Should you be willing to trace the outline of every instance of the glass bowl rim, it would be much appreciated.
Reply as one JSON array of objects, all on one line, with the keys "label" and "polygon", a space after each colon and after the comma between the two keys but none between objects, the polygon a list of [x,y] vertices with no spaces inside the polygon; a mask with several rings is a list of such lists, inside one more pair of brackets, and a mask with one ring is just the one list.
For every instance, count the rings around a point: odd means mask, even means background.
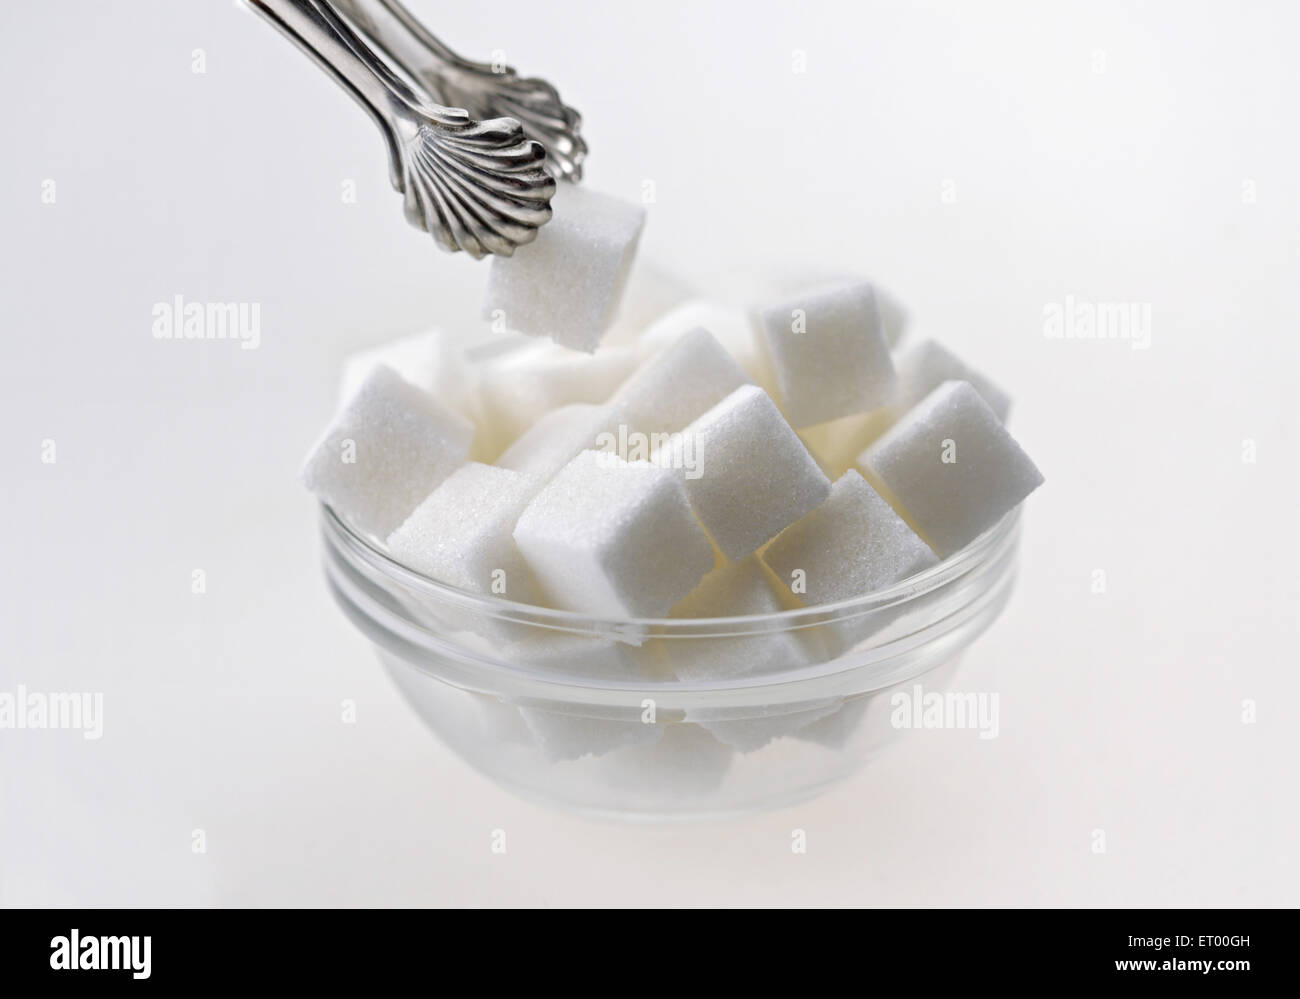
[{"label": "glass bowl rim", "polygon": [[430,597],[493,617],[537,625],[561,631],[653,631],[657,634],[697,638],[709,634],[748,634],[747,626],[763,625],[763,632],[775,624],[793,629],[818,625],[888,607],[907,604],[997,558],[1016,538],[1021,516],[1020,505],[1007,513],[992,527],[953,555],[922,571],[889,586],[844,600],[789,609],[771,613],[715,617],[667,618],[612,617],[587,614],[513,601],[497,595],[486,595],[438,581],[399,562],[369,538],[356,531],[328,504],[320,503],[322,530],[328,544],[340,547],[353,559],[361,558],[396,583]]}]

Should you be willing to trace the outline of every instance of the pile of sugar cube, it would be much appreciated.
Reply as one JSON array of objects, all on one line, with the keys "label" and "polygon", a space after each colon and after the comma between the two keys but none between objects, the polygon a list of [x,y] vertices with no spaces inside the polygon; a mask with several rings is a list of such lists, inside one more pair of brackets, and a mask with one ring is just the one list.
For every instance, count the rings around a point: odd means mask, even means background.
[{"label": "pile of sugar cube", "polygon": [[[1005,426],[1011,400],[992,381],[935,341],[897,342],[870,282],[850,279],[821,284],[746,308],[711,301],[658,272],[631,267],[645,217],[642,207],[580,188],[566,187],[535,242],[491,263],[484,315],[493,332],[472,338],[436,329],[348,358],[337,413],[304,464],[304,484],[353,528],[381,542],[394,559],[435,580],[476,593],[607,618],[682,618],[762,614],[854,598],[905,579],[957,552],[996,524],[1044,480]],[[679,679],[719,679],[791,667],[815,654],[784,641],[716,641],[668,663]]]}]

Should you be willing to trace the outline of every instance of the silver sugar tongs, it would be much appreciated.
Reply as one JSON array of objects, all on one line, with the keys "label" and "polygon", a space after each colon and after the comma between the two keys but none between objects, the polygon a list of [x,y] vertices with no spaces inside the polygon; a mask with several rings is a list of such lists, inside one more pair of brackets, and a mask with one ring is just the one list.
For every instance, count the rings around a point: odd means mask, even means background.
[{"label": "silver sugar tongs", "polygon": [[543,80],[518,77],[512,69],[467,61],[452,53],[395,0],[249,0],[252,6],[322,66],[375,120],[388,143],[392,186],[404,196],[405,215],[412,224],[429,231],[444,250],[464,250],[478,259],[490,252],[507,256],[535,237],[538,228],[550,219],[556,177],[578,181],[586,152],[577,112],[563,104],[554,88]]}]

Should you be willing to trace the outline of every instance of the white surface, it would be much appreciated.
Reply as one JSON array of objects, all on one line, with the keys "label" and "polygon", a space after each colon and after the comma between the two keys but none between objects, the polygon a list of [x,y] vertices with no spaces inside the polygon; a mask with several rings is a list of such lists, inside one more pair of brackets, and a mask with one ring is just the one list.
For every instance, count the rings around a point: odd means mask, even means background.
[{"label": "white surface", "polygon": [[[3,11],[2,299],[5,321],[0,389],[5,507],[1,687],[104,692],[104,737],[96,743],[71,732],[0,732],[0,902],[8,904],[1297,904],[1297,466],[1295,278],[1298,269],[1295,11],[1286,5],[1090,4],[1065,14],[1052,5],[798,3],[739,17],[739,5],[691,2],[618,13],[607,4],[551,2],[546,17],[483,17],[481,6],[411,3],[453,46],[553,78],[586,118],[592,185],[634,199],[651,179],[656,195],[640,251],[708,286],[796,261],[864,272],[909,306],[914,332],[940,338],[1017,398],[1011,426],[1048,478],[1029,506],[1019,589],[1004,617],[971,651],[959,684],[1001,693],[999,738],[919,731],[858,779],[811,803],[745,821],[662,829],[593,824],[519,802],[464,768],[419,726],[328,597],[319,573],[314,504],[294,480],[298,463],[328,415],[345,351],[426,326],[475,323],[486,268],[446,256],[404,223],[373,126],[269,26],[229,3],[8,4]],[[152,339],[151,307],[175,297],[262,303],[261,347]],[[1151,303],[1151,346],[1045,339],[1044,306],[1067,297]],[[807,854],[791,853],[793,829],[807,831]],[[57,441],[57,464],[40,463],[45,438]],[[57,203],[40,203],[45,178],[57,181]],[[206,74],[191,73],[193,49],[206,51]],[[206,571],[206,594],[191,593],[193,569]],[[1242,724],[1243,698],[1256,702],[1257,722]],[[206,854],[192,853],[192,830],[206,831]],[[806,52],[806,73],[791,73],[794,48]]]}]

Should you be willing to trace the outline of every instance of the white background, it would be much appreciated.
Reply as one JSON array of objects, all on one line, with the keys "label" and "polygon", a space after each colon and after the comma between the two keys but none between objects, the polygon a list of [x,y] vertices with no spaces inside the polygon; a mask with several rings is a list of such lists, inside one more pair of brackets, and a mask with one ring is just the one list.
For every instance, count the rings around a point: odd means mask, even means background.
[{"label": "white background", "polygon": [[[778,813],[715,824],[651,828],[592,823],[519,802],[468,770],[419,725],[328,597],[319,570],[314,501],[296,483],[297,464],[331,410],[338,361],[348,349],[431,324],[474,324],[486,266],[442,254],[404,222],[374,127],[312,64],[258,17],[228,2],[86,2],[5,5],[0,21],[2,257],[0,688],[104,692],[105,734],[0,731],[0,904],[470,904],[1271,905],[1300,903],[1297,855],[1297,335],[1297,17],[1291,4],[929,4],[516,2],[411,5],[455,49],[549,77],[584,114],[592,186],[631,198],[656,183],[642,255],[706,285],[741,286],[779,266],[816,265],[864,272],[908,305],[916,332],[937,336],[993,374],[1016,398],[1014,430],[1048,477],[1029,505],[1019,589],[1005,615],[969,654],[965,685],[1001,692],[1001,737],[921,732],[826,797]],[[262,303],[262,346],[153,340],[151,307],[173,297]],[[1151,346],[1045,339],[1043,307],[1068,296],[1151,305]],[[808,854],[791,854],[791,829],[807,830]],[[507,854],[489,851],[492,829],[506,830]],[[207,572],[207,594],[190,593],[193,569]],[[57,464],[40,462],[44,439],[57,441]],[[340,723],[343,700],[356,700],[357,723]],[[358,203],[342,203],[344,180],[356,180]],[[56,203],[41,203],[43,180],[56,181]]]}]

